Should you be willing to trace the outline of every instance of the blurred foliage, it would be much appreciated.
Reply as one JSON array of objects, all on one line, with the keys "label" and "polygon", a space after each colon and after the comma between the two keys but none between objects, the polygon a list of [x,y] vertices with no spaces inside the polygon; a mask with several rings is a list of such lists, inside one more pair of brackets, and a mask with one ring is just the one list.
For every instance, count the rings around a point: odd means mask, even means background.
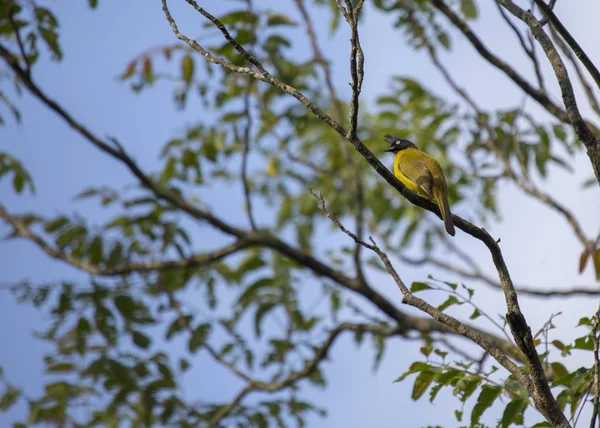
[{"label": "blurred foliage", "polygon": [[[92,199],[109,208],[105,224],[91,224],[81,216],[64,214],[49,218],[28,214],[19,219],[70,260],[99,271],[126,272],[93,276],[89,283],[57,282],[45,284],[17,283],[9,288],[20,302],[36,306],[50,317],[49,327],[36,335],[53,347],[45,357],[44,390],[34,399],[4,378],[0,409],[6,410],[22,399],[28,403],[28,414],[20,425],[51,424],[79,426],[151,426],[199,426],[224,410],[228,402],[194,401],[183,393],[182,383],[190,370],[203,371],[205,351],[221,364],[274,383],[301,371],[340,319],[368,320],[388,326],[382,315],[368,314],[354,296],[278,253],[251,247],[206,266],[128,272],[126,266],[193,257],[216,246],[195,237],[191,230],[205,232],[206,225],[191,225],[177,209],[157,199],[142,185],[114,189],[103,186],[83,190],[75,199]],[[167,142],[160,153],[161,167],[152,174],[152,180],[211,211],[210,189],[228,195],[228,208],[216,213],[234,224],[245,225],[240,170],[245,143],[251,145],[247,183],[257,213],[260,233],[277,236],[345,273],[351,271],[353,249],[348,241],[331,239],[333,230],[308,189],[322,191],[329,210],[350,225],[359,207],[351,185],[358,176],[364,187],[364,221],[369,233],[380,235],[395,248],[431,255],[446,237],[439,220],[404,200],[362,161],[349,165],[340,136],[276,88],[207,64],[198,53],[179,43],[148,48],[126,64],[120,78],[138,92],[160,84],[172,85],[175,103],[182,109],[200,104],[205,115]],[[419,147],[436,157],[445,169],[453,211],[483,225],[503,214],[495,192],[509,165],[521,177],[544,180],[552,164],[571,171],[572,157],[582,149],[567,126],[549,121],[541,122],[519,108],[473,113],[457,102],[446,100],[415,79],[396,75],[370,111],[362,107],[358,136],[382,158],[384,132],[412,138]],[[432,403],[441,389],[449,388],[458,401],[457,422],[479,427],[487,409],[501,401],[504,410],[498,426],[520,425],[531,399],[513,378],[500,378],[496,367],[479,371],[471,361],[454,361],[428,337],[423,337],[425,361],[414,363],[398,380],[416,375],[411,399],[420,400],[428,390]],[[301,24],[289,10],[252,9],[238,0],[220,18],[235,39],[249,48],[273,75],[295,87],[327,112],[338,101],[345,116],[349,108],[344,99],[331,100],[323,85],[323,69],[317,60],[297,54]],[[59,62],[62,58],[57,16],[32,0],[0,3],[0,42],[21,58],[16,32],[18,28],[27,62],[34,69],[41,54]],[[301,382],[323,389],[328,384],[325,372],[319,364],[300,382],[234,407],[221,422],[222,426],[289,426],[292,420],[301,427],[311,414],[326,415],[322,408],[301,398]],[[424,40],[434,40],[434,49],[453,47],[450,29],[425,0],[409,2],[374,0],[374,7],[393,14],[408,43],[416,49],[424,48]],[[585,399],[592,374],[585,368],[569,372],[562,363],[552,362],[561,405],[573,413]],[[413,284],[413,292],[435,289],[450,293],[439,309],[473,303],[473,289],[432,281]],[[1,153],[0,178],[10,177],[14,191],[34,190],[31,176],[12,155]],[[244,60],[227,41],[211,36],[210,52],[234,64],[245,65]],[[357,346],[371,335],[375,368],[383,358],[387,338],[375,332],[354,331]],[[330,32],[341,31],[343,21],[332,1],[315,0],[313,6],[330,18]],[[567,345],[559,341],[550,342],[565,356],[575,349],[590,350],[589,334]],[[457,10],[467,20],[477,19],[479,6],[474,0],[454,1]],[[0,101],[19,120],[16,104],[0,91]],[[215,35],[218,31],[206,24],[199,35]],[[20,82],[3,68],[0,75],[9,75],[20,94]],[[472,397],[476,401],[468,414],[464,404]],[[471,321],[483,315],[474,305]],[[364,265],[382,268],[365,257]],[[72,410],[84,406],[89,412],[77,413]],[[98,1],[89,0],[90,8],[98,7]],[[307,282],[315,292],[305,293]]]}]

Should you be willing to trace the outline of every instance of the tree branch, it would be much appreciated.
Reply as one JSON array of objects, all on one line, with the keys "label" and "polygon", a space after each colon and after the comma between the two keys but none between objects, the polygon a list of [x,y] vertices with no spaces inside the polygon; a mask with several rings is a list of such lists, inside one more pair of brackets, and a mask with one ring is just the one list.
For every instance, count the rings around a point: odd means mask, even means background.
[{"label": "tree branch", "polygon": [[526,373],[497,348],[474,330],[452,317],[442,312],[425,301],[413,295],[403,282],[387,256],[371,238],[371,244],[359,240],[353,233],[349,231],[330,213],[326,209],[322,195],[317,197],[320,209],[333,221],[340,230],[349,236],[356,242],[376,253],[383,263],[387,271],[392,277],[403,295],[403,303],[417,308],[426,313],[436,320],[450,327],[460,334],[474,342],[487,352],[512,374],[527,389],[534,400],[536,407],[555,427],[571,427],[567,421],[550,390],[549,384],[533,343],[531,332],[521,312],[508,310],[507,320],[518,346],[522,350],[533,373],[532,377]]},{"label": "tree branch", "polygon": [[[550,421],[557,421],[561,422],[564,418],[553,397],[549,390],[546,378],[537,355],[530,330],[527,325],[520,309],[517,295],[501,251],[496,241],[486,231],[475,226],[459,217],[454,216],[456,226],[481,241],[488,247],[499,276],[507,307],[507,316],[513,335],[527,358],[527,362],[535,373],[534,383],[535,387],[534,396],[538,407]],[[265,72],[258,77],[281,88],[289,88],[286,92],[296,97],[316,115],[334,128],[337,132],[346,137],[355,148],[383,178],[411,202],[439,215],[439,208],[432,202],[419,197],[405,188],[400,182],[373,154],[358,138],[349,138],[340,125],[316,107],[294,88],[290,88]],[[177,36],[183,40],[187,40],[191,47],[195,48],[196,44],[180,34],[166,6],[166,0],[162,0],[166,15]],[[373,289],[366,287],[361,287],[362,295],[372,299],[377,298]],[[221,22],[212,16],[211,22],[216,22],[227,39],[226,30]],[[342,13],[346,16],[351,12],[340,6]],[[243,50],[239,43],[235,42],[234,48]],[[201,11],[202,15],[207,16],[206,12]],[[442,0],[432,0],[437,3]],[[194,0],[185,0],[192,3]],[[247,58],[247,53],[242,55]]]},{"label": "tree branch", "polygon": [[218,250],[181,259],[164,261],[153,261],[122,264],[107,269],[100,266],[72,256],[46,242],[42,237],[34,232],[17,216],[9,214],[1,204],[0,206],[0,217],[14,228],[17,236],[25,238],[33,242],[50,257],[63,261],[74,267],[93,275],[104,276],[115,276],[154,271],[164,271],[173,269],[196,268],[208,266],[242,250],[261,245],[249,233],[246,238],[239,240]]},{"label": "tree branch", "polygon": [[593,405],[591,422],[590,424],[590,428],[596,428],[596,420],[599,412],[600,394],[600,369],[599,348],[598,327],[600,323],[600,307],[596,313],[593,321],[591,334],[593,343],[594,369],[593,383],[594,395],[592,401]]},{"label": "tree branch", "polygon": [[419,309],[429,315],[437,321],[451,328],[457,333],[471,340],[488,352],[505,368],[512,374],[529,390],[531,386],[531,382],[523,370],[515,364],[498,348],[493,344],[489,342],[476,331],[458,321],[458,320],[442,312],[421,299],[413,295],[403,282],[397,272],[393,267],[388,257],[377,245],[371,237],[371,244],[359,240],[356,235],[344,227],[338,219],[331,213],[326,208],[324,199],[322,195],[317,195],[313,193],[318,202],[319,207],[324,213],[341,231],[347,235],[357,243],[374,252],[380,259],[384,265],[387,271],[395,281],[403,296],[402,302]]},{"label": "tree branch", "polygon": [[14,12],[16,4],[15,5],[14,0],[9,0],[9,4],[8,8],[10,9],[8,16],[9,22],[14,32],[21,55],[25,64],[25,72],[29,75],[31,75],[31,68],[24,46],[20,33],[19,28],[18,28],[14,19]]},{"label": "tree branch", "polygon": [[596,67],[591,60],[566,28],[554,13],[551,7],[541,0],[533,0],[551,24],[562,37],[582,63],[590,74],[598,87],[600,89],[600,71]]},{"label": "tree branch", "polygon": [[250,98],[253,82],[254,80],[250,77],[248,77],[248,87],[245,95],[244,96],[244,114],[246,117],[246,122],[243,134],[243,148],[241,172],[245,201],[245,206],[249,222],[252,230],[256,232],[257,228],[256,223],[254,218],[249,181],[248,182],[247,170],[248,158],[250,150],[250,141],[251,137],[250,135],[252,124],[252,119],[250,107]]},{"label": "tree branch", "polygon": [[[567,208],[547,193],[544,192],[535,186],[531,180],[525,180],[515,173],[509,161],[504,154],[499,152],[496,144],[491,140],[494,134],[494,130],[487,121],[480,123],[487,131],[489,137],[488,142],[491,150],[502,165],[504,173],[525,193],[537,199],[541,202],[559,213],[569,224],[578,239],[586,249],[593,248],[592,243],[585,234],[575,215]],[[442,75],[450,87],[472,108],[479,118],[483,118],[485,116],[483,111],[469,95],[464,88],[460,87],[445,66],[440,62],[432,45],[425,35],[421,39],[425,46],[434,65]]]},{"label": "tree branch", "polygon": [[[8,51],[0,47],[0,54],[23,81],[26,87],[60,115],[72,126],[98,147],[125,163],[144,185],[153,191],[156,196],[169,202],[195,218],[205,220],[224,232],[236,236],[244,235],[243,231],[231,226],[207,212],[190,204],[180,196],[148,179],[120,146],[115,149],[97,138],[75,121],[59,106],[43,94],[23,72]],[[366,285],[357,285],[355,281],[338,272],[296,249],[271,236],[267,235],[262,237],[264,246],[275,249],[285,255],[305,266],[309,267],[317,274],[327,276],[345,286],[361,294],[375,304],[385,313],[399,321],[404,315],[380,294]],[[166,6],[166,0],[162,0],[165,14],[177,37],[202,54],[208,60],[236,72],[244,73],[271,84],[296,98],[312,112],[344,137],[348,136],[343,127],[313,104],[299,91],[273,77],[261,66],[257,66],[259,72],[243,67],[235,66],[215,57],[195,42],[180,34]],[[457,227],[483,242],[489,249],[500,278],[508,309],[508,317],[520,322],[512,331],[522,334],[523,320],[514,288],[500,249],[496,241],[483,229],[477,227],[459,217],[454,216]],[[357,137],[348,140],[355,148],[384,179],[414,204],[429,210],[439,215],[439,209],[433,202],[420,198],[406,189]],[[226,38],[248,60],[255,65],[256,59],[246,52],[228,33],[223,24],[206,12],[191,0],[186,0],[218,27]],[[520,343],[533,347],[530,332],[519,337]],[[446,323],[450,322],[447,318],[441,317]],[[531,353],[525,354],[531,359]]]},{"label": "tree branch", "polygon": [[[304,0],[294,0],[304,21],[315,61],[321,65],[333,110],[334,117],[340,124],[343,120],[343,113],[340,101],[334,86],[330,67],[319,46],[312,21],[305,6]],[[352,77],[353,106],[350,115],[351,133],[356,133],[358,118],[358,98],[364,77],[364,55],[358,37],[358,28],[353,29],[356,33],[356,37],[351,39],[352,52],[354,56],[351,60],[351,69],[357,72]],[[348,145],[343,143],[342,150],[353,175],[351,179],[354,183],[355,213],[355,219],[357,234],[362,240],[364,233],[364,212],[365,206],[363,185],[356,162],[352,156]],[[361,282],[366,283],[364,272],[362,267],[361,256],[362,246],[355,245],[353,257],[357,277]],[[358,25],[359,16],[363,1],[356,5],[356,24]],[[342,5],[338,3],[341,12],[346,20],[351,19]]]},{"label": "tree branch", "polygon": [[562,95],[563,101],[569,121],[573,127],[577,136],[585,146],[598,182],[600,183],[600,141],[591,130],[579,111],[571,82],[566,68],[560,56],[552,42],[540,24],[531,12],[523,10],[511,0],[495,0],[500,4],[506,8],[511,14],[520,19],[528,25],[537,41],[539,42],[547,56],[557,78]]},{"label": "tree branch", "polygon": [[[548,6],[551,9],[549,10],[553,10],[557,1],[558,0],[550,0]],[[546,16],[545,16],[540,20],[540,24],[543,26],[545,26],[548,22],[548,20]]]},{"label": "tree branch", "polygon": [[463,33],[463,34],[482,57],[505,74],[525,92],[538,102],[545,109],[560,120],[569,123],[570,119],[565,111],[551,101],[548,96],[536,89],[529,83],[508,64],[488,50],[485,46],[465,21],[460,18],[443,0],[431,0],[432,4],[445,15],[456,28]]},{"label": "tree branch", "polygon": [[572,52],[561,38],[552,25],[550,28],[550,33],[553,41],[571,63],[585,92],[592,109],[600,116],[600,104],[593,88],[592,88],[582,70],[578,61],[575,57]]},{"label": "tree branch", "polygon": [[547,93],[545,88],[543,76],[539,62],[535,52],[535,46],[532,42],[531,37],[529,40],[530,45],[528,46],[525,39],[515,24],[511,20],[504,9],[497,3],[495,3],[503,19],[510,27],[517,37],[523,49],[532,62],[538,83],[539,89],[543,94]]}]

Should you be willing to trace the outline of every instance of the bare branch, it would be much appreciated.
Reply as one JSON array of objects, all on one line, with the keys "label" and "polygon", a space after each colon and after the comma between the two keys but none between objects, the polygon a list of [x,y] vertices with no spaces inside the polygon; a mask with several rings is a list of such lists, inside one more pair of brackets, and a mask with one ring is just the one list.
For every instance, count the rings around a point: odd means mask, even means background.
[{"label": "bare branch", "polygon": [[349,139],[355,139],[358,125],[359,103],[359,99],[364,78],[364,54],[360,42],[358,27],[359,16],[364,2],[364,0],[359,0],[354,8],[351,0],[345,0],[347,13],[345,15],[351,29],[351,48],[350,61],[351,81],[352,94],[350,108],[350,121]]},{"label": "bare branch", "polygon": [[[516,365],[501,351],[474,330],[452,317],[442,312],[425,301],[413,295],[403,282],[387,256],[376,244],[371,237],[371,245],[363,241],[358,241],[356,235],[349,231],[330,213],[326,209],[323,197],[315,195],[319,201],[319,208],[337,225],[340,230],[365,247],[376,253],[384,264],[387,272],[391,275],[403,295],[403,303],[417,308],[426,313],[436,320],[450,327],[458,333],[466,337],[477,344],[493,357],[514,376],[529,392],[533,398],[537,409],[552,423],[558,427],[566,427],[570,426],[550,390],[547,378],[534,345],[531,331],[518,307],[515,296],[516,307],[511,310],[510,305],[507,315],[507,320],[519,348],[523,352],[532,371],[532,376],[527,375],[521,368]],[[507,296],[507,290],[503,290]]]},{"label": "bare branch", "polygon": [[[551,421],[558,421],[558,418],[564,418],[549,391],[543,370],[539,373],[541,366],[537,357],[531,333],[525,321],[520,309],[516,292],[512,283],[509,272],[497,242],[486,231],[475,226],[459,217],[454,216],[456,226],[483,242],[489,249],[500,279],[508,310],[507,316],[514,336],[518,339],[523,351],[536,374],[535,384],[536,386],[535,395],[538,407]],[[433,202],[420,198],[408,190],[393,176],[358,138],[349,138],[350,134],[342,134],[385,180],[393,186],[410,201],[439,215],[439,209]],[[306,100],[308,108],[320,117],[330,118],[316,107],[309,106],[310,102]],[[176,34],[179,33],[174,22],[168,13],[166,6],[166,0],[163,0],[164,10]],[[375,291],[368,287],[361,287],[362,294],[366,297],[375,295]],[[350,11],[340,6],[343,14],[348,21]],[[298,91],[292,88],[286,92],[298,98]],[[270,82],[277,82],[278,88],[281,82],[269,75]],[[335,127],[336,131],[340,133],[343,129],[338,124],[339,128]],[[265,73],[259,77],[264,80]],[[558,409],[559,416],[553,411]],[[183,40],[188,39],[178,35]],[[433,0],[437,3],[442,0]],[[332,126],[331,122],[325,122]],[[236,41],[235,47],[239,46]],[[547,405],[551,408],[542,407]],[[194,43],[189,45],[195,47]]]},{"label": "bare branch", "polygon": [[588,71],[600,89],[600,72],[577,42],[554,13],[551,7],[541,0],[533,0],[543,13],[550,23],[563,38]]},{"label": "bare branch", "polygon": [[585,92],[591,107],[599,116],[600,114],[600,104],[594,90],[589,83],[586,76],[585,76],[577,59],[556,31],[554,27],[550,26],[550,32],[552,39],[554,42],[571,63]]},{"label": "bare branch", "polygon": [[252,384],[247,384],[228,404],[220,408],[214,415],[211,419],[206,426],[206,428],[212,428],[217,427],[220,422],[236,407],[240,404],[245,397],[254,390]]},{"label": "bare branch", "polygon": [[[346,331],[361,332],[368,332],[374,335],[385,337],[397,336],[403,334],[403,329],[399,327],[395,328],[387,326],[372,324],[363,324],[344,322],[328,332],[327,338],[318,346],[314,348],[314,353],[310,360],[306,361],[302,369],[290,372],[283,380],[278,380],[263,381],[255,379],[239,370],[235,364],[230,363],[221,356],[207,343],[202,345],[214,360],[228,369],[247,384],[236,396],[233,400],[216,412],[207,426],[211,427],[217,426],[248,394],[254,392],[262,392],[273,393],[288,388],[304,378],[308,377],[321,362],[326,359],[331,348],[341,333]],[[177,314],[182,328],[193,334],[193,327],[184,321],[184,315],[181,310],[181,305],[172,292],[165,289],[164,293],[168,296],[169,305]]]},{"label": "bare branch", "polygon": [[[0,46],[0,54],[23,81],[26,87],[64,118],[72,127],[80,132],[98,147],[125,163],[144,185],[153,191],[156,196],[165,200],[196,218],[204,220],[226,233],[236,236],[243,236],[244,232],[228,224],[209,213],[188,203],[182,197],[163,187],[159,186],[148,178],[122,149],[115,149],[95,137],[75,121],[59,106],[43,94],[23,72],[10,53]],[[498,243],[483,229],[477,227],[455,215],[455,225],[482,242],[489,248],[500,279],[508,309],[507,317],[511,320],[513,335],[518,334],[519,344],[528,346],[526,356],[533,357],[530,351],[533,346],[529,332],[522,316],[515,291]],[[360,284],[296,249],[269,235],[264,235],[262,239],[265,247],[272,248],[310,268],[319,275],[327,274],[342,285],[358,292],[376,305],[385,313],[398,321],[405,316],[381,295],[368,286]],[[244,73],[271,84],[301,101],[309,110],[343,136],[349,138],[342,126],[315,106],[300,92],[270,75],[264,68],[258,72],[246,67],[234,66],[221,59],[214,57],[195,42],[180,34],[166,6],[166,0],[163,0],[163,10],[176,35],[202,54],[211,62],[222,65],[232,71]],[[439,209],[433,202],[420,198],[406,189],[357,137],[348,140],[379,174],[410,201],[439,215]],[[445,315],[435,318],[452,328],[456,327]],[[233,45],[247,60],[249,54],[234,40]],[[459,326],[458,332],[471,338],[473,329],[466,331]],[[216,24],[227,39],[228,34],[221,22]],[[203,15],[213,22],[218,20],[205,12]],[[552,405],[553,401],[545,400]],[[536,363],[528,361],[532,366]]]},{"label": "bare branch", "polygon": [[16,5],[13,0],[9,0],[10,2],[9,10],[8,16],[9,22],[14,32],[21,55],[25,64],[25,71],[29,76],[31,73],[31,68],[24,46],[19,29],[16,24],[14,19],[15,7]]},{"label": "bare branch", "polygon": [[[539,62],[535,52],[535,46],[532,41],[531,37],[528,38],[529,46],[528,46],[526,41],[521,32],[517,27],[511,20],[504,9],[497,3],[495,3],[502,17],[516,35],[523,49],[532,62],[538,83],[539,88],[542,93],[546,93],[543,76]],[[528,37],[530,34],[528,31]]]},{"label": "bare branch", "polygon": [[105,268],[71,256],[63,251],[50,245],[39,235],[35,233],[17,216],[9,214],[0,204],[0,217],[13,227],[17,235],[33,242],[50,257],[67,263],[92,275],[105,276],[117,276],[145,272],[187,268],[196,268],[208,266],[242,250],[259,245],[250,235],[245,239],[239,240],[218,250],[202,254],[198,254],[192,257],[165,261],[153,261],[123,264],[110,268]]},{"label": "bare branch", "polygon": [[558,81],[561,90],[563,101],[569,121],[573,127],[577,136],[586,147],[597,179],[600,185],[600,141],[594,134],[586,122],[581,115],[579,111],[571,82],[569,78],[567,70],[561,58],[549,37],[544,31],[540,24],[530,11],[526,11],[522,9],[511,0],[495,0],[500,4],[506,8],[509,12],[527,24],[530,28],[534,36],[541,46],[549,60]]},{"label": "bare branch", "polygon": [[[304,0],[294,0],[304,21],[309,38],[315,61],[319,63],[323,69],[325,80],[333,110],[335,119],[341,123],[343,119],[343,115],[340,101],[334,86],[330,67],[319,46],[312,21],[305,6]],[[354,35],[351,39],[352,52],[351,57],[351,70],[355,71],[356,75],[352,74],[352,88],[353,94],[352,109],[350,113],[351,134],[355,137],[358,119],[358,101],[364,75],[364,55],[358,37],[358,21],[363,1],[356,5],[356,28],[352,27],[352,23],[349,21]],[[358,167],[355,160],[352,156],[348,145],[343,143],[342,150],[353,176],[355,205],[355,219],[357,234],[362,240],[364,233],[364,193],[362,180],[358,172]],[[362,283],[366,282],[361,260],[362,246],[357,244],[354,249],[353,258],[357,277]],[[346,14],[346,9],[339,3],[337,4],[345,19],[355,19]],[[352,4],[348,5],[352,10]]]},{"label": "bare branch", "polygon": [[[557,1],[558,0],[550,0],[548,6],[550,10],[553,10]],[[540,24],[543,26],[545,26],[548,22],[548,18],[545,16],[540,20]]]},{"label": "bare branch", "polygon": [[600,306],[596,313],[593,321],[591,334],[593,342],[594,368],[594,376],[593,381],[594,397],[592,401],[593,405],[591,422],[590,424],[590,428],[596,428],[596,421],[600,407],[600,370],[599,347],[598,327],[600,323]]},{"label": "bare branch", "polygon": [[304,0],[294,0],[304,22],[313,54],[314,60],[320,64],[323,70],[325,82],[327,87],[334,112],[334,118],[340,122],[343,120],[343,114],[341,104],[336,92],[332,77],[330,63],[324,56],[319,46],[313,23],[309,15],[305,5]]},{"label": "bare branch", "polygon": [[[574,214],[562,204],[552,197],[535,186],[532,181],[523,179],[514,172],[513,168],[505,155],[498,150],[496,144],[490,139],[494,132],[489,123],[486,121],[480,123],[487,131],[490,138],[488,142],[491,150],[502,164],[505,174],[516,183],[520,189],[529,195],[537,199],[563,216],[572,228],[575,234],[584,247],[589,249],[591,244]],[[470,96],[465,89],[458,84],[444,65],[440,62],[434,49],[427,37],[423,36],[421,39],[425,45],[433,63],[453,90],[464,99],[466,103],[470,106],[479,117],[483,117],[483,111]],[[524,165],[524,174],[528,173]]]},{"label": "bare branch", "polygon": [[528,82],[513,68],[507,63],[492,53],[487,48],[465,21],[460,18],[443,0],[432,0],[432,4],[449,19],[456,28],[461,31],[481,56],[491,64],[503,72],[525,92],[538,102],[543,107],[549,112],[560,120],[569,124],[570,120],[567,113],[554,103],[547,95],[536,89]]},{"label": "bare branch", "polygon": [[383,252],[372,239],[370,244],[364,241],[360,241],[354,233],[345,228],[337,218],[327,210],[323,196],[312,193],[318,201],[319,207],[324,213],[341,231],[347,235],[357,243],[374,252],[381,260],[385,267],[387,272],[392,276],[403,296],[403,303],[417,308],[431,316],[435,320],[451,328],[459,334],[469,339],[477,344],[492,355],[496,360],[519,380],[526,388],[530,389],[532,383],[523,370],[512,362],[502,351],[493,344],[489,342],[476,331],[458,321],[458,320],[442,312],[421,299],[413,295],[403,282],[397,272],[393,267],[386,253]]},{"label": "bare branch", "polygon": [[[144,187],[148,188],[155,196],[170,203],[195,219],[205,221],[224,233],[239,238],[243,238],[249,236],[246,232],[231,225],[209,212],[191,204],[181,196],[152,181],[139,167],[116,140],[112,140],[115,148],[97,137],[75,119],[53,100],[48,97],[24,72],[11,54],[0,44],[0,54],[29,90],[45,104],[67,122],[71,127],[99,149],[120,161],[128,168]],[[272,249],[304,266],[309,267],[315,274],[327,277],[344,287],[357,291],[361,286],[357,281],[321,262],[317,259],[286,243],[269,234],[261,234],[257,238],[262,246]],[[374,298],[373,302],[385,313],[393,319],[398,319],[401,315],[398,309],[377,292],[371,289],[361,290],[361,294],[368,298]],[[309,104],[318,110],[315,106],[307,100]]]},{"label": "bare branch", "polygon": [[254,217],[251,197],[250,186],[247,174],[248,157],[250,152],[250,145],[252,121],[252,115],[250,107],[250,98],[254,80],[250,77],[248,77],[248,87],[244,97],[244,114],[246,118],[246,123],[243,135],[243,149],[241,171],[247,216],[252,230],[256,231],[257,229],[256,223]]}]

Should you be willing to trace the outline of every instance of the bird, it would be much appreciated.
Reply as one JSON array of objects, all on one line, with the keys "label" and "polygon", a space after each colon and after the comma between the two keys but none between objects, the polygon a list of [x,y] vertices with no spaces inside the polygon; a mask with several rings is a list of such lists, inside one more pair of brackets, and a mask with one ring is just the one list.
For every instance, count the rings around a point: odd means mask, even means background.
[{"label": "bird", "polygon": [[418,149],[414,143],[406,139],[402,139],[396,136],[389,134],[385,134],[383,139],[391,145],[385,152],[390,152],[395,154],[394,165],[394,174],[405,186],[418,195],[425,198],[436,202],[440,210],[441,214],[447,233],[454,237],[455,229],[452,215],[448,201],[448,195],[447,184],[443,170],[437,161],[432,157],[426,153]]}]

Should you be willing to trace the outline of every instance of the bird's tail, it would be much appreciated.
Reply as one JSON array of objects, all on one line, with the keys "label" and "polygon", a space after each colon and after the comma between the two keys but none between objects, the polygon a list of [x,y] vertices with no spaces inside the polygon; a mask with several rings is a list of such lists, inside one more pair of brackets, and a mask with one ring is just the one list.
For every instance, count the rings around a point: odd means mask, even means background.
[{"label": "bird's tail", "polygon": [[452,236],[456,235],[455,234],[455,229],[452,214],[448,203],[447,188],[445,185],[440,186],[435,184],[433,187],[433,195],[436,202],[440,210],[445,227],[446,231]]}]

